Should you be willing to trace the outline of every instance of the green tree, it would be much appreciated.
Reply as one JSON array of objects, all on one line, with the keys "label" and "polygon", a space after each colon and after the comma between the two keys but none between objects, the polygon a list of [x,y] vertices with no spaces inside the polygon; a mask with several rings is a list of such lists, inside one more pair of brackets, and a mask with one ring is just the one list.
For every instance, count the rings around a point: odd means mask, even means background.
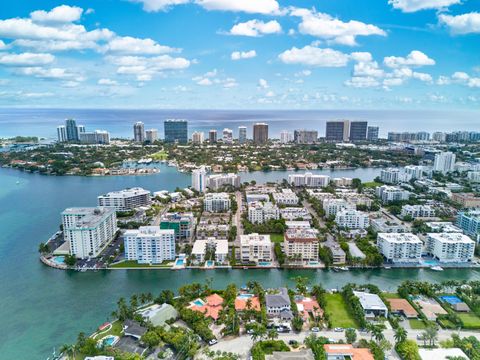
[{"label": "green tree", "polygon": [[351,328],[349,328],[345,330],[345,338],[347,343],[352,344],[356,342],[357,336],[355,329]]}]

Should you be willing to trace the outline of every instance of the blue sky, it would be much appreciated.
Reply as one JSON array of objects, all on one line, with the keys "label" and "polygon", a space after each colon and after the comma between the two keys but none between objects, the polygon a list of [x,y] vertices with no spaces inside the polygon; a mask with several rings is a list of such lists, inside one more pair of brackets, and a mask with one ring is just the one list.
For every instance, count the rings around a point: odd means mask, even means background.
[{"label": "blue sky", "polygon": [[18,0],[0,3],[0,106],[37,107],[199,108],[216,109],[406,109],[478,109],[480,102],[480,0],[338,0],[334,1],[232,0]]}]

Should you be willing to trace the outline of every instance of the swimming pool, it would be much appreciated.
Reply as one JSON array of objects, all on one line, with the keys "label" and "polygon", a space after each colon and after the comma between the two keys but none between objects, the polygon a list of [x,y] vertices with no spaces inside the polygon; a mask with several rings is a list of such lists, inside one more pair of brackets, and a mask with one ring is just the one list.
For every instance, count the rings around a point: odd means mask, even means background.
[{"label": "swimming pool", "polygon": [[457,304],[462,302],[462,300],[456,296],[454,295],[448,295],[446,296],[441,296],[440,299],[452,305]]},{"label": "swimming pool", "polygon": [[53,260],[56,264],[63,265],[65,262],[65,256],[55,256],[53,259]]},{"label": "swimming pool", "polygon": [[261,266],[269,266],[272,264],[269,262],[259,262],[258,265]]},{"label": "swimming pool", "polygon": [[215,261],[210,260],[206,262],[206,266],[209,267],[213,267],[215,263],[213,262]]},{"label": "swimming pool", "polygon": [[184,259],[177,259],[175,265],[178,266],[183,266],[184,264]]},{"label": "swimming pool", "polygon": [[118,341],[118,337],[116,336],[111,335],[107,336],[101,340],[104,346],[113,346]]},{"label": "swimming pool", "polygon": [[236,298],[241,299],[248,299],[254,297],[254,295],[252,294],[241,294]]},{"label": "swimming pool", "polygon": [[205,303],[200,299],[196,299],[198,300],[194,300],[192,303],[195,305],[200,307],[204,305]]}]

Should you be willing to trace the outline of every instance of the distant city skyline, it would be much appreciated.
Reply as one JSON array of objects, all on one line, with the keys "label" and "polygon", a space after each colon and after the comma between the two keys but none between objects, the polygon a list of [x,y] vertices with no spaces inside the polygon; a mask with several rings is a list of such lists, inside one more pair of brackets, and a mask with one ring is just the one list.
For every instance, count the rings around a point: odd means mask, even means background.
[{"label": "distant city skyline", "polygon": [[473,109],[480,104],[480,54],[478,0],[377,0],[372,7],[354,0],[330,2],[279,0],[90,0],[45,0],[39,1],[1,2],[0,10],[0,107],[75,107],[220,109]]}]

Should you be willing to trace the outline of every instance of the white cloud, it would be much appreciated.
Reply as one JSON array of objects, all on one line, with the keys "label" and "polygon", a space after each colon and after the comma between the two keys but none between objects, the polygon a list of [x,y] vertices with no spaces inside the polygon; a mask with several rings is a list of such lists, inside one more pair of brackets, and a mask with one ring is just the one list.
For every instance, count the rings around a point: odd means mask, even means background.
[{"label": "white cloud", "polygon": [[143,39],[126,36],[124,37],[116,37],[111,39],[105,47],[105,51],[117,53],[132,54],[139,54],[152,55],[163,54],[177,51],[179,50],[166,46],[160,45],[155,41],[149,38]]},{"label": "white cloud", "polygon": [[276,96],[274,92],[272,91],[268,91],[265,95],[267,97],[271,97],[269,98],[274,97]]},{"label": "white cloud", "polygon": [[433,80],[431,75],[426,73],[414,72],[413,71],[412,77],[421,81],[431,83],[432,81]]},{"label": "white cloud", "polygon": [[385,36],[387,35],[385,31],[374,25],[352,20],[345,22],[324,13],[318,13],[314,10],[304,9],[293,9],[290,15],[300,17],[302,21],[299,26],[300,33],[315,36],[327,40],[332,43],[334,43],[351,46],[356,45],[356,36],[365,36],[376,35]]},{"label": "white cloud", "polygon": [[269,86],[267,80],[266,80],[262,78],[260,78],[258,83],[260,88],[267,89]]},{"label": "white cloud", "polygon": [[433,9],[439,9],[447,7],[451,5],[458,4],[463,0],[389,0],[388,3],[393,6],[393,8],[402,10],[404,12],[415,12],[420,10]]},{"label": "white cloud", "polygon": [[464,72],[456,72],[449,76],[440,76],[437,81],[437,85],[444,85],[457,84],[467,86],[471,88],[480,88],[480,77],[473,77],[468,74]]},{"label": "white cloud", "polygon": [[357,77],[355,76],[345,82],[345,85],[356,88],[362,88],[377,87],[381,84],[380,83],[377,78],[371,77]]},{"label": "white cloud", "polygon": [[52,9],[51,11],[38,10],[31,13],[30,16],[32,20],[36,22],[47,23],[65,23],[74,22],[80,20],[83,10],[82,8],[65,5],[61,5]]},{"label": "white cloud", "polygon": [[32,49],[36,51],[49,51],[53,52],[66,51],[76,50],[93,49],[98,49],[98,44],[94,41],[81,41],[73,40],[69,41],[55,40],[39,40],[19,39],[12,42],[12,45],[24,48],[28,48]]},{"label": "white cloud", "polygon": [[280,54],[279,57],[281,61],[287,64],[298,64],[321,67],[345,67],[349,60],[349,55],[329,48],[319,48],[308,45],[300,49],[295,47]]},{"label": "white cloud", "polygon": [[280,14],[280,8],[279,3],[275,0],[194,0],[197,4],[208,10],[232,11],[239,12],[253,13],[266,14]]},{"label": "white cloud", "polygon": [[268,14],[280,14],[281,12],[279,4],[276,0],[129,0],[132,2],[143,4],[143,9],[149,12],[164,11],[173,6],[191,3],[194,3],[202,7],[207,10],[230,11],[251,13]]},{"label": "white cloud", "polygon": [[238,84],[234,78],[228,78],[223,81],[223,87],[226,89],[233,88],[238,86]]},{"label": "white cloud", "polygon": [[17,54],[5,53],[0,55],[0,65],[11,66],[16,67],[31,66],[35,66],[51,64],[55,59],[54,55],[49,54],[45,54],[39,53],[40,54],[30,53],[25,53]]},{"label": "white cloud", "polygon": [[117,81],[106,78],[103,78],[98,80],[98,85],[110,86],[114,86],[118,85],[118,83]]},{"label": "white cloud", "polygon": [[384,64],[388,67],[392,68],[396,68],[404,66],[418,67],[425,66],[435,65],[435,61],[422,52],[417,50],[414,50],[407,55],[407,57],[398,57],[392,56],[384,58]]},{"label": "white cloud", "polygon": [[154,76],[168,70],[182,70],[188,68],[190,65],[190,61],[186,59],[178,57],[178,58],[171,57],[170,55],[162,55],[154,57],[128,56],[111,56],[107,57],[107,60],[118,66],[117,73],[124,75],[132,75],[136,77],[137,81],[148,81],[152,80]]},{"label": "white cloud", "polygon": [[213,82],[208,78],[204,78],[197,81],[198,86],[199,85],[204,86],[209,86],[213,84]]},{"label": "white cloud", "polygon": [[455,80],[462,81],[466,81],[470,79],[470,77],[467,73],[463,72],[456,72],[452,75],[452,79]]},{"label": "white cloud", "polygon": [[311,75],[312,73],[312,71],[310,70],[303,70],[294,74],[295,77],[307,77]]},{"label": "white cloud", "polygon": [[440,14],[438,17],[440,23],[445,25],[450,28],[451,33],[455,34],[459,34],[480,33],[480,12],[472,12],[470,13],[455,16],[444,14]]},{"label": "white cloud", "polygon": [[246,22],[237,24],[232,27],[229,33],[231,35],[241,36],[258,37],[263,35],[270,34],[281,33],[282,30],[280,24],[275,20],[265,22],[258,20],[254,19]]},{"label": "white cloud", "polygon": [[38,67],[26,67],[17,69],[15,72],[22,75],[28,76],[32,76],[37,78],[48,79],[60,80],[65,79],[71,79],[77,82],[81,82],[81,81],[85,80],[83,76],[72,72],[64,68],[45,68],[37,66]]},{"label": "white cloud", "polygon": [[231,54],[231,59],[234,60],[247,59],[256,57],[257,55],[255,50],[249,50],[251,51],[242,52],[236,51]]}]

